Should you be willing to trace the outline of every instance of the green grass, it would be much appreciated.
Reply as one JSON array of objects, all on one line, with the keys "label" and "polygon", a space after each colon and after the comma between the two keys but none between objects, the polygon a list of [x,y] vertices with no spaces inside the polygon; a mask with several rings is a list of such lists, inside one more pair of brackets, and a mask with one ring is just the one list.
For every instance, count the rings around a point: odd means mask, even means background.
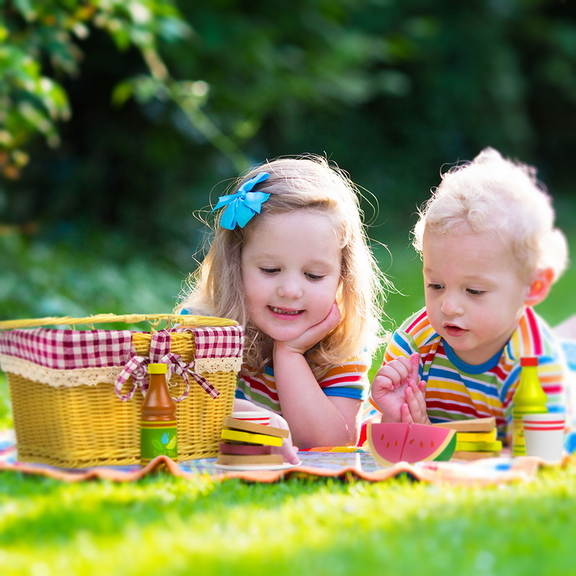
[{"label": "green grass", "polygon": [[332,480],[294,480],[272,485],[243,483],[234,479],[220,483],[201,478],[195,481],[158,476],[129,485],[100,482],[69,484],[41,478],[27,478],[11,473],[0,474],[0,563],[3,575],[22,574],[123,574],[327,574],[376,574],[399,575],[446,573],[461,575],[564,575],[575,574],[573,544],[576,538],[576,524],[573,520],[576,481],[574,467],[563,471],[542,471],[534,483],[471,488],[442,486],[411,482],[405,478],[374,484],[359,482],[349,484]]},{"label": "green grass", "polygon": [[[183,574],[323,574],[402,575],[453,574],[459,576],[574,575],[576,474],[574,465],[566,470],[542,470],[534,482],[481,488],[450,487],[411,482],[406,477],[378,483],[296,479],[271,485],[249,484],[234,480],[219,483],[207,478],[188,480],[159,475],[135,483],[85,482],[73,484],[16,473],[0,473],[0,571],[2,575]],[[174,272],[140,255],[117,262],[88,250],[52,249],[16,238],[1,238],[0,263],[5,273],[0,288],[0,318],[52,315],[86,315],[101,312],[169,312],[185,272]],[[384,268],[403,295],[389,295],[387,329],[391,329],[423,304],[419,262],[405,237],[389,242],[393,260],[382,249],[377,252]],[[575,312],[576,272],[572,267],[554,287],[551,295],[538,309],[553,326]],[[13,425],[6,380],[0,374],[0,429]],[[568,231],[576,211],[572,204],[561,213]],[[576,235],[569,237],[573,253],[576,248]]]}]

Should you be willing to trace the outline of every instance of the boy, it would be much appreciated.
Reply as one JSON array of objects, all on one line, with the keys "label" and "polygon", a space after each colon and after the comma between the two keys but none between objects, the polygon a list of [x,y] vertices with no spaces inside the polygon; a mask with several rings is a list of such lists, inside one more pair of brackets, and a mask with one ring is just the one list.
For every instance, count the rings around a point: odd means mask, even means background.
[{"label": "boy", "polygon": [[560,348],[550,329],[532,308],[547,296],[552,285],[564,271],[567,261],[567,245],[563,233],[554,227],[554,212],[544,187],[537,181],[535,168],[505,159],[494,149],[486,148],[470,163],[454,167],[444,175],[440,184],[426,204],[414,229],[414,247],[422,256],[426,306],[404,322],[394,334],[387,348],[383,364],[372,382],[371,402],[382,412],[381,422],[412,422],[425,424],[495,416],[500,436],[504,437],[511,418],[512,398],[518,383],[521,356],[538,356],[539,376],[548,400],[548,411],[564,411],[564,373]]}]

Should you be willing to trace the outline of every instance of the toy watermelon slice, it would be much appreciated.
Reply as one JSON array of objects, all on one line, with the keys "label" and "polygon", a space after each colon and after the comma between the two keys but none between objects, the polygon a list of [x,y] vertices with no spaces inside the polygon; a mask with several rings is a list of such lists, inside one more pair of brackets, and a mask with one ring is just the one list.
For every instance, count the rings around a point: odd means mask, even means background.
[{"label": "toy watermelon slice", "polygon": [[428,425],[399,423],[384,424],[380,423],[370,423],[367,428],[368,444],[372,455],[377,462],[384,466],[389,466],[397,462],[404,461],[411,463],[427,460],[448,461],[453,454],[456,446],[456,434],[455,430]]}]

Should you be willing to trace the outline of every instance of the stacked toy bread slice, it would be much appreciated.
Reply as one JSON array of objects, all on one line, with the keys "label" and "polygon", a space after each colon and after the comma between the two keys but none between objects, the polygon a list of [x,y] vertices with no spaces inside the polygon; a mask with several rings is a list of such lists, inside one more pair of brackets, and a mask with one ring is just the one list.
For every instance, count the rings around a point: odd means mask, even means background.
[{"label": "stacked toy bread slice", "polygon": [[452,457],[455,459],[472,460],[499,456],[502,449],[502,442],[497,439],[497,429],[494,417],[474,419],[435,424],[435,426],[452,429],[456,431],[456,444],[455,451]]},{"label": "stacked toy bread slice", "polygon": [[284,438],[288,437],[288,430],[266,425],[258,424],[229,417],[224,419],[217,461],[217,464],[238,466],[263,465],[273,465],[284,464],[282,455],[272,453],[272,448],[281,446]]}]

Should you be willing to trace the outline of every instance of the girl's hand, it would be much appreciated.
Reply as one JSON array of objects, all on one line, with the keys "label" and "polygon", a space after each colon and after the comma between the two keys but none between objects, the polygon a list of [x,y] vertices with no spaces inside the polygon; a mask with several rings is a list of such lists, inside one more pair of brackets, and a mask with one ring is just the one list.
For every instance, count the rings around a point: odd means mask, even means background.
[{"label": "girl's hand", "polygon": [[[233,410],[234,412],[251,411],[262,411],[270,414],[270,425],[276,427],[289,430],[288,422],[284,418],[277,414],[253,404],[251,401],[242,399],[235,399]],[[289,434],[288,438],[283,439],[282,447],[275,447],[272,449],[273,453],[280,454],[284,457],[284,461],[288,462],[291,464],[299,464],[300,461],[297,454],[298,452],[298,448],[292,444],[291,434]]]},{"label": "girl's hand", "polygon": [[338,306],[335,302],[331,308],[328,314],[322,321],[317,324],[312,326],[306,330],[299,336],[289,341],[283,342],[275,341],[275,347],[281,346],[292,352],[303,354],[319,342],[339,324],[341,316]]},{"label": "girl's hand", "polygon": [[[285,462],[296,465],[300,463],[298,456],[298,448],[292,444],[291,434],[289,434],[288,438],[283,439],[282,447],[274,447],[272,450],[273,453],[280,454],[283,456]],[[272,413],[270,419],[270,425],[276,427],[289,430],[289,427],[286,420],[278,414]]]},{"label": "girl's hand", "polygon": [[411,422],[424,419],[423,413],[427,419],[424,392],[424,388],[418,381],[419,353],[414,353],[409,358],[398,357],[383,365],[377,373],[373,381],[371,395],[374,402],[382,413],[382,422]]}]

